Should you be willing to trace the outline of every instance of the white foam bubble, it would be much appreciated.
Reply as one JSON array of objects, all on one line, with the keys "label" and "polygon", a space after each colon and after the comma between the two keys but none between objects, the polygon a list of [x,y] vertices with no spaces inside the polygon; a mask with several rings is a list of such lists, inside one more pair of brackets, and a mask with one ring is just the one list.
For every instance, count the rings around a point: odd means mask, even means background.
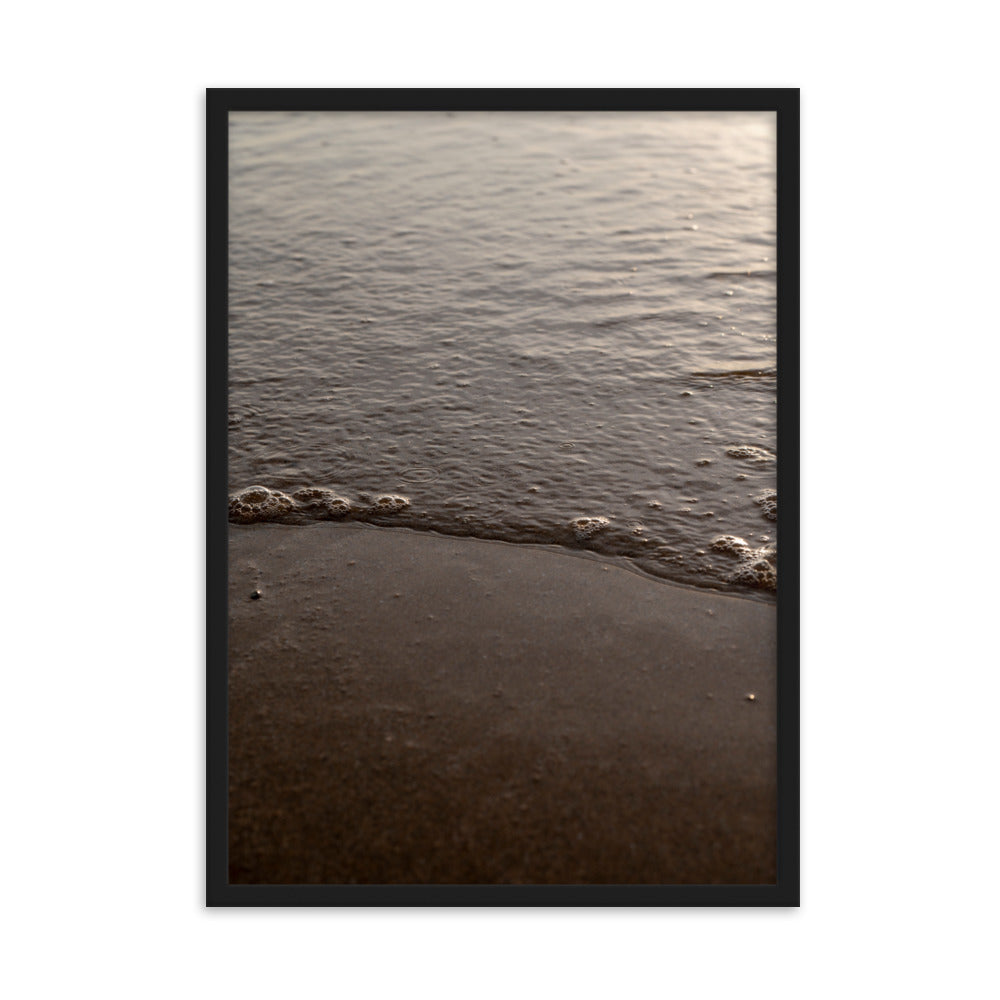
[{"label": "white foam bubble", "polygon": [[395,513],[410,507],[410,500],[404,496],[392,494],[384,494],[375,498],[370,505],[370,511],[377,513]]},{"label": "white foam bubble", "polygon": [[727,535],[720,535],[713,539],[710,545],[713,550],[733,554],[740,554],[749,549],[748,543],[743,539],[737,536]]},{"label": "white foam bubble", "polygon": [[592,516],[590,517],[580,517],[575,519],[570,522],[570,526],[578,540],[585,540],[590,538],[600,531],[606,528],[610,522],[607,517],[599,516]]},{"label": "white foam bubble", "polygon": [[726,576],[729,582],[770,590],[776,590],[777,582],[777,572],[774,562],[776,550],[769,546],[751,548],[745,539],[731,535],[719,535],[710,542],[712,550],[729,554],[738,558],[738,565]]},{"label": "white foam bubble", "polygon": [[776,456],[771,452],[763,448],[749,445],[741,445],[728,448],[726,454],[731,457],[739,458],[753,462],[757,464],[763,464],[775,461]]},{"label": "white foam bubble", "polygon": [[346,517],[352,512],[352,505],[348,500],[338,495],[331,490],[323,488],[308,487],[293,492],[292,497],[301,508],[316,516],[337,519]]},{"label": "white foam bubble", "polygon": [[229,519],[234,522],[248,524],[278,519],[295,507],[295,501],[284,493],[262,486],[254,485],[229,498]]},{"label": "white foam bubble", "polygon": [[765,558],[749,558],[742,561],[728,577],[729,581],[769,590],[776,590],[777,582],[777,572],[775,566]]},{"label": "white foam bubble", "polygon": [[763,512],[768,519],[777,521],[778,511],[777,490],[767,490],[754,498],[754,502],[762,507]]}]

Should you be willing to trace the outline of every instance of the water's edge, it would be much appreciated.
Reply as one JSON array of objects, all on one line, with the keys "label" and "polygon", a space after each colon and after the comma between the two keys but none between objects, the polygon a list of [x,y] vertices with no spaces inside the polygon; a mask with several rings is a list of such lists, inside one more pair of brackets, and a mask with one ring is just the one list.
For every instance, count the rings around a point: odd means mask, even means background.
[{"label": "water's edge", "polygon": [[[655,582],[695,591],[774,604],[776,597],[776,552],[769,549],[750,549],[743,540],[720,535],[715,550],[734,557],[734,576],[725,587],[699,577],[680,579],[652,561],[641,562],[634,557],[597,544],[596,539],[611,526],[580,523],[603,520],[595,518],[580,518],[568,525],[561,537],[512,538],[499,528],[492,533],[473,530],[458,524],[420,524],[419,520],[405,522],[410,500],[400,495],[363,496],[368,502],[349,501],[326,490],[311,488],[298,491],[291,496],[256,485],[230,498],[229,518],[232,529],[250,529],[262,525],[302,528],[321,523],[428,534],[444,538],[461,538],[479,542],[530,547],[616,566]],[[763,565],[754,570],[755,561],[763,561]],[[736,575],[744,572],[743,580]]]}]

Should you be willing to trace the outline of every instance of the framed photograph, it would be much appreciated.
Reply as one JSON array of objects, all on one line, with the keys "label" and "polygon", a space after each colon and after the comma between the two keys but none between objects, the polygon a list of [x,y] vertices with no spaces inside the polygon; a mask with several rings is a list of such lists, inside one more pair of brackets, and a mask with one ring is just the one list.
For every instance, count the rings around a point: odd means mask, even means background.
[{"label": "framed photograph", "polygon": [[220,90],[207,91],[207,904],[212,905],[799,905],[798,433],[799,249],[799,92],[795,90]]}]

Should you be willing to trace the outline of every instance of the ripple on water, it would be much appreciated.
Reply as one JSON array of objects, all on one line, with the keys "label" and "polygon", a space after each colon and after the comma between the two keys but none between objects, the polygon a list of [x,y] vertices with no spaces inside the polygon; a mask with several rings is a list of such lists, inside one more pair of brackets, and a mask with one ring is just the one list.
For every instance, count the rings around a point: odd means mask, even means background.
[{"label": "ripple on water", "polygon": [[[230,517],[234,524],[350,520],[529,543],[557,544],[618,560],[675,582],[737,590],[770,601],[768,590],[729,578],[743,562],[735,553],[708,551],[716,531],[744,537],[749,551],[771,507],[753,500],[775,484],[774,116],[658,114],[655,130],[641,116],[467,115],[456,116],[283,114],[234,114],[231,129],[229,396]],[[494,198],[482,198],[482,150],[488,147],[499,183]],[[552,164],[561,160],[571,185],[551,183]]]},{"label": "ripple on water", "polygon": [[419,484],[433,482],[439,478],[439,474],[437,470],[427,467],[414,467],[403,471],[399,477],[399,481],[411,484]]}]

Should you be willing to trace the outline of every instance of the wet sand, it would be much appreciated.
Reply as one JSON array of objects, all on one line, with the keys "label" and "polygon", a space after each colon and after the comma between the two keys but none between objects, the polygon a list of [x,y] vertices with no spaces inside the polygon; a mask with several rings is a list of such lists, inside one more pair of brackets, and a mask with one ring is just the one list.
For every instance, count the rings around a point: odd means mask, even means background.
[{"label": "wet sand", "polygon": [[672,586],[621,568],[558,550],[329,522],[307,526],[254,525],[230,528],[230,882],[255,884],[440,883],[481,884],[771,884],[776,878],[776,608],[770,604]]}]

